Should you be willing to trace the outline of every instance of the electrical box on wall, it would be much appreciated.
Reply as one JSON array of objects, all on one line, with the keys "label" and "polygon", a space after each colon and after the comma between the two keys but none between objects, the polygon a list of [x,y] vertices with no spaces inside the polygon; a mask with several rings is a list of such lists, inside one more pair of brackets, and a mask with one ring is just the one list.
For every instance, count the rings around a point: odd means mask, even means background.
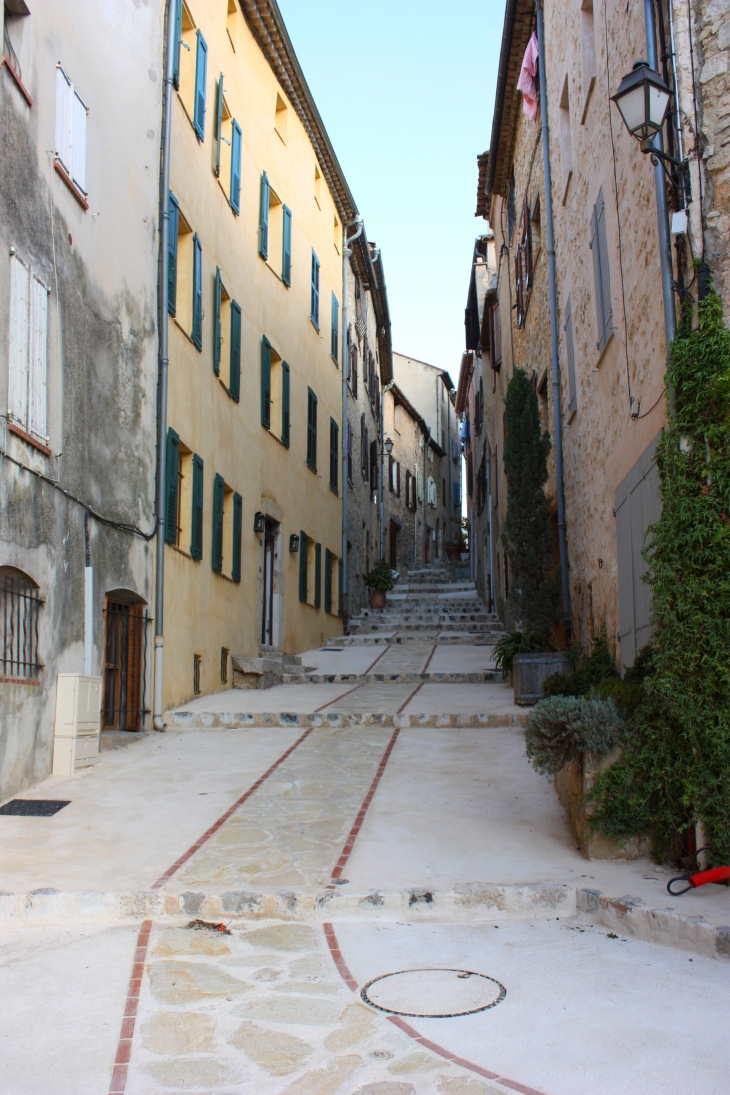
[{"label": "electrical box on wall", "polygon": [[72,776],[78,768],[89,766],[99,754],[101,692],[102,678],[77,674],[59,674],[57,680],[57,693],[53,761],[53,775]]}]

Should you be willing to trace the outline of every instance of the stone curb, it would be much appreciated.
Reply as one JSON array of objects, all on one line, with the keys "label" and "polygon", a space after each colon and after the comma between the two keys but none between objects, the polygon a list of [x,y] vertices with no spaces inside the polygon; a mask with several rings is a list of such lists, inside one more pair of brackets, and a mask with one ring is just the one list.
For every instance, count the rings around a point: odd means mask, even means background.
[{"label": "stone curb", "polygon": [[498,669],[460,673],[431,673],[403,672],[390,674],[376,673],[357,674],[353,673],[328,674],[324,673],[285,673],[282,678],[282,684],[299,684],[306,683],[315,684],[338,683],[403,683],[408,682],[439,683],[483,683],[502,682],[503,676],[502,671]]},{"label": "stone curb", "polygon": [[371,726],[409,728],[491,728],[526,725],[528,714],[523,712],[506,714],[465,713],[419,714],[401,714],[369,712],[316,712],[312,713],[272,712],[247,713],[243,712],[169,711],[165,713],[164,720],[169,729],[199,729],[283,727],[289,728],[304,727],[359,728]]},{"label": "stone curb", "polygon": [[704,955],[730,957],[730,926],[716,926],[701,916],[686,915],[675,910],[644,906],[640,899],[628,895],[618,898],[608,898],[598,890],[580,889],[576,891],[576,905],[578,912],[586,913],[596,922],[618,933],[629,934],[644,941],[659,942]]}]

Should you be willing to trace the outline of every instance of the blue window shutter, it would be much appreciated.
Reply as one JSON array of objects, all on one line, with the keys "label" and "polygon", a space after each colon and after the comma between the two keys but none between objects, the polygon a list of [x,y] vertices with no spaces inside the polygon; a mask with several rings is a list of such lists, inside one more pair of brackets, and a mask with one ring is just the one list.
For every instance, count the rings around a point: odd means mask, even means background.
[{"label": "blue window shutter", "polygon": [[333,556],[329,549],[326,549],[325,556],[324,609],[326,613],[332,613],[332,570]]},{"label": "blue window shutter", "polygon": [[343,617],[343,566],[342,559],[338,559],[338,616]]},{"label": "blue window shutter", "polygon": [[316,471],[317,443],[317,407],[318,401],[316,396],[312,389],[308,387],[307,430],[307,449],[306,464],[314,471]]},{"label": "blue window shutter", "polygon": [[574,346],[573,329],[572,306],[571,297],[569,296],[566,304],[565,313],[566,321],[564,327],[566,335],[569,399],[568,413],[571,417],[577,408],[577,399]]},{"label": "blue window shutter", "polygon": [[314,251],[312,251],[311,282],[310,311],[310,317],[318,331],[319,329],[319,277],[320,263]]},{"label": "blue window shutter", "polygon": [[330,478],[329,487],[337,494],[339,487],[339,478],[338,474],[339,464],[339,428],[337,423],[332,419],[330,419]]},{"label": "blue window shutter", "polygon": [[192,507],[192,520],[190,553],[193,558],[198,560],[202,559],[203,547],[203,483],[204,461],[195,453],[192,460],[193,472]]},{"label": "blue window shutter", "polygon": [[283,444],[288,448],[290,443],[290,368],[287,362],[283,360],[282,365],[282,428],[281,439]]},{"label": "blue window shutter", "polygon": [[178,514],[177,510],[179,465],[179,436],[172,428],[168,428],[166,455],[165,517],[165,542],[172,544],[177,544],[177,534]]},{"label": "blue window shutter", "polygon": [[282,280],[286,286],[291,286],[291,253],[292,231],[292,214],[290,209],[285,204],[283,207],[283,244],[282,267]]},{"label": "blue window shutter", "polygon": [[223,478],[217,473],[214,479],[213,515],[212,544],[212,567],[214,571],[221,572],[223,563],[223,533],[224,501],[225,486]]},{"label": "blue window shutter", "polygon": [[204,140],[206,103],[207,57],[207,45],[199,29],[196,31],[197,39],[196,72],[194,114],[194,127],[201,141]]},{"label": "blue window shutter", "polygon": [[268,228],[269,206],[269,192],[270,188],[266,172],[263,172],[261,177],[260,194],[259,246],[259,252],[262,258],[268,259]]},{"label": "blue window shutter", "polygon": [[168,313],[174,317],[176,310],[177,264],[179,219],[179,208],[177,200],[170,191],[168,205]]},{"label": "blue window shutter", "polygon": [[222,123],[224,88],[224,76],[221,72],[217,86],[216,117],[216,152],[214,173],[216,177],[220,177],[221,148],[222,136]]},{"label": "blue window shutter", "polygon": [[238,403],[240,396],[241,348],[241,310],[239,305],[232,300],[230,306],[231,325],[230,336],[230,363],[229,392],[233,399]]},{"label": "blue window shutter", "polygon": [[174,26],[173,83],[175,88],[179,90],[180,80],[180,55],[182,36],[182,0],[174,0],[175,5]]},{"label": "blue window shutter", "polygon": [[232,557],[232,571],[231,576],[233,581],[237,583],[241,581],[242,540],[242,498],[240,494],[234,492],[233,499],[233,534]]},{"label": "blue window shutter", "polygon": [[332,319],[331,342],[331,355],[336,362],[338,362],[339,332],[339,303],[333,291],[332,296]]},{"label": "blue window shutter", "polygon": [[242,142],[242,133],[241,128],[237,121],[233,118],[232,125],[231,164],[230,199],[230,205],[236,214],[240,214],[241,168]]},{"label": "blue window shutter", "polygon": [[202,321],[203,317],[202,296],[202,248],[198,236],[194,233],[193,240],[193,327],[191,335],[192,340],[198,349],[202,351]]},{"label": "blue window shutter", "polygon": [[270,429],[270,409],[271,369],[271,346],[266,336],[263,336],[261,347],[261,423],[267,430]]},{"label": "blue window shutter", "polygon": [[214,316],[213,331],[214,335],[213,356],[213,362],[214,372],[217,377],[220,373],[221,349],[222,336],[221,327],[221,284],[220,269],[216,267],[214,287]]},{"label": "blue window shutter", "polygon": [[314,594],[314,607],[318,609],[321,607],[321,543],[315,543],[315,570],[314,579],[315,583]]},{"label": "blue window shutter", "polygon": [[308,556],[308,539],[305,532],[301,530],[299,552],[300,556],[299,563],[299,601],[306,603],[307,599]]}]

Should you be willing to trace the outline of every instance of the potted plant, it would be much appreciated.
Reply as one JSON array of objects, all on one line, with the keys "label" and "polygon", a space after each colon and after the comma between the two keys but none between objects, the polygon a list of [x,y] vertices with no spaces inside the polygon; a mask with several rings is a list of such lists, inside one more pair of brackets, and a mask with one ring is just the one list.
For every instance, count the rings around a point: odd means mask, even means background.
[{"label": "potted plant", "polygon": [[381,559],[375,565],[370,573],[365,576],[366,586],[372,590],[370,601],[371,608],[383,608],[386,604],[386,592],[392,589],[395,583],[391,569],[385,560]]}]

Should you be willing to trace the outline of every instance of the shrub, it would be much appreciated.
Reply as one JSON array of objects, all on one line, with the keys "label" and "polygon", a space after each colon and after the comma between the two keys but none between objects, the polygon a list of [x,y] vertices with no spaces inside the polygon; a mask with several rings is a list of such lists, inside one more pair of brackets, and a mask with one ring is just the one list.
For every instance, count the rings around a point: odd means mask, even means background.
[{"label": "shrub", "polygon": [[381,559],[375,565],[370,573],[364,577],[365,583],[368,588],[385,591],[392,590],[395,584],[391,569],[385,560]]},{"label": "shrub", "polygon": [[544,697],[557,696],[581,696],[589,694],[592,688],[605,681],[620,680],[616,669],[614,656],[609,646],[605,633],[601,633],[594,642],[590,654],[586,657],[583,648],[578,644],[572,646],[567,655],[575,666],[573,674],[567,675],[560,673],[553,674],[543,682],[543,693]]},{"label": "shrub", "polygon": [[553,776],[572,759],[587,752],[605,755],[618,743],[622,720],[612,699],[587,699],[583,697],[553,696],[538,702],[531,712],[525,732],[526,753],[536,771]]}]

